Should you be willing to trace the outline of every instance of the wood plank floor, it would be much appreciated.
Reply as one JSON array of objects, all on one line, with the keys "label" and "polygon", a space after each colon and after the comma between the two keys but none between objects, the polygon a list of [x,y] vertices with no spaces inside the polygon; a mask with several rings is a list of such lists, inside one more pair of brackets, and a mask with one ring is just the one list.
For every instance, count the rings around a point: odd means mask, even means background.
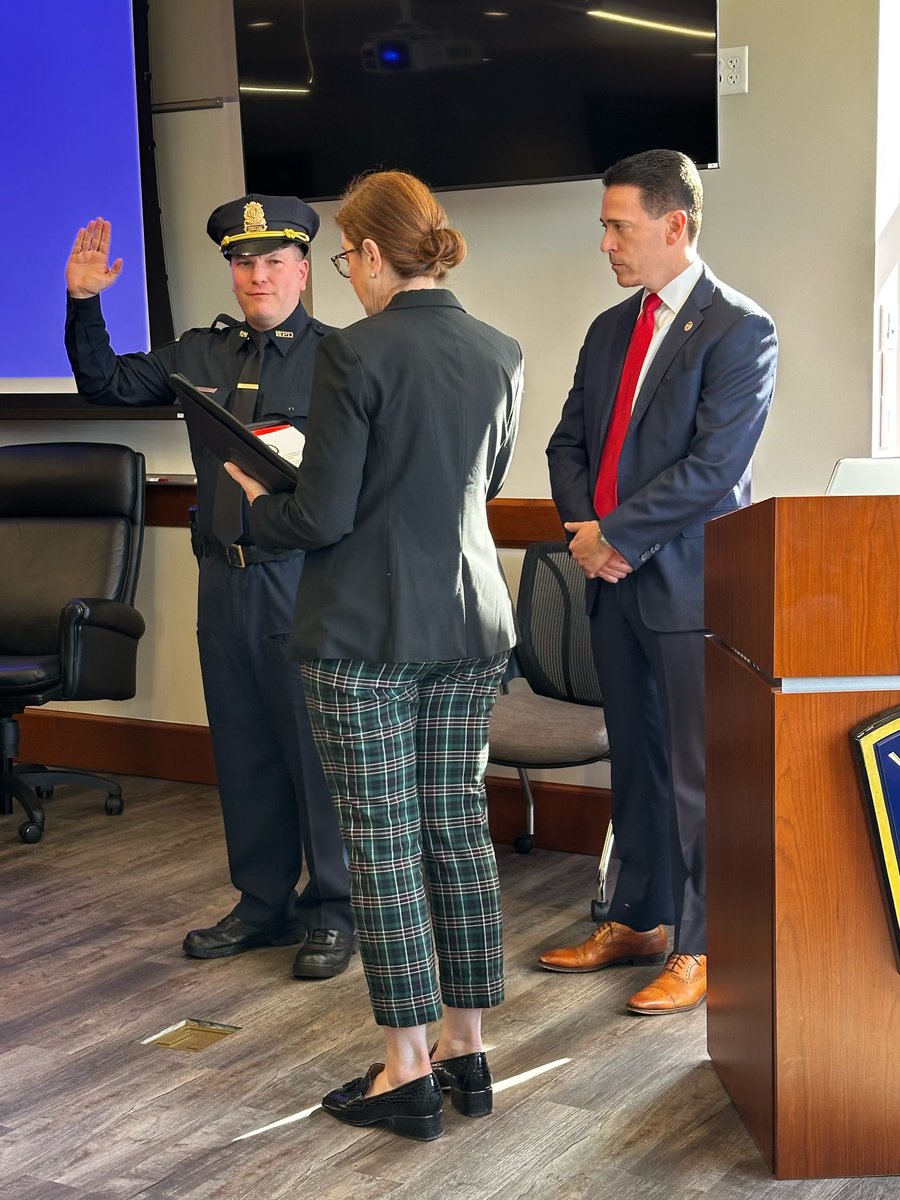
[{"label": "wood plank floor", "polygon": [[[447,1107],[445,1137],[429,1145],[341,1126],[315,1107],[325,1090],[359,1073],[381,1053],[358,958],[346,974],[332,981],[294,981],[290,975],[293,947],[258,950],[232,960],[197,962],[184,958],[179,945],[188,926],[215,922],[231,906],[216,793],[205,787],[126,778],[126,813],[107,818],[97,795],[60,795],[49,802],[46,838],[36,846],[23,846],[15,835],[20,815],[0,819],[0,1197],[11,1200],[122,1200],[132,1197],[226,1200],[678,1200],[884,1200],[900,1197],[900,1179],[774,1182],[706,1058],[704,1010],[669,1021],[627,1016],[622,1003],[656,968],[619,969],[583,976],[558,976],[534,968],[536,950],[587,936],[595,862],[588,857],[536,851],[527,859],[498,847],[504,899],[508,999],[485,1023],[498,1093],[492,1118],[468,1121]],[[196,1054],[141,1043],[185,1017],[239,1026],[241,1031]]]}]

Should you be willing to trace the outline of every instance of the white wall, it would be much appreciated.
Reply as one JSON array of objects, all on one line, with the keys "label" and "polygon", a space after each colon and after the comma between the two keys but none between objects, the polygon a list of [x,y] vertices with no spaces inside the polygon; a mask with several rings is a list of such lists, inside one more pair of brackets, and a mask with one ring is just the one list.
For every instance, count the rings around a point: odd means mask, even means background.
[{"label": "white wall", "polygon": [[881,5],[879,47],[877,172],[875,213],[876,251],[874,291],[876,320],[873,332],[875,367],[873,386],[873,453],[900,456],[900,335],[897,330],[900,325],[900,139],[897,132],[897,115],[900,110],[900,73],[894,68],[900,48],[900,5],[895,1]]},{"label": "white wall", "polygon": [[762,302],[776,319],[782,346],[775,403],[755,461],[755,497],[777,494],[821,494],[837,457],[869,454],[871,397],[878,0],[793,0],[788,5],[778,0],[722,0],[721,23],[724,45],[750,45],[750,95],[722,98],[721,172],[710,173],[702,249],[715,270]]},{"label": "white wall", "polygon": [[[723,97],[721,104],[721,170],[703,173],[706,201],[701,251],[715,273],[761,302],[777,320],[782,347],[776,403],[755,462],[755,495],[821,493],[837,457],[869,454],[873,356],[878,0],[856,0],[851,10],[837,0],[721,0],[721,43],[750,46],[750,95]],[[446,194],[442,199],[469,241],[470,256],[452,284],[470,311],[516,336],[525,348],[527,383],[521,435],[506,496],[548,496],[544,448],[566,393],[583,334],[596,311],[622,298],[599,251],[600,184],[578,182]],[[206,322],[231,303],[223,264],[203,231],[211,207],[243,190],[236,109],[230,101],[222,111],[157,116],[161,186],[173,302],[179,325]],[[151,0],[156,99],[235,94],[227,0]],[[154,630],[142,648],[141,694],[134,702],[113,708],[120,715],[151,715],[158,720],[204,720],[198,687],[189,688],[190,706],[158,682],[170,677],[150,665],[171,655],[160,612],[180,611],[192,631],[195,607],[193,574],[170,546],[171,531],[150,531],[144,581],[152,607],[144,610]],[[171,424],[5,425],[3,440],[110,435],[144,448],[154,470],[186,471],[184,431]],[[335,205],[321,205],[323,224],[313,257],[317,317],[340,326],[361,316],[349,288],[326,261],[339,242],[330,217]],[[187,641],[178,638],[176,652],[187,677]]]}]

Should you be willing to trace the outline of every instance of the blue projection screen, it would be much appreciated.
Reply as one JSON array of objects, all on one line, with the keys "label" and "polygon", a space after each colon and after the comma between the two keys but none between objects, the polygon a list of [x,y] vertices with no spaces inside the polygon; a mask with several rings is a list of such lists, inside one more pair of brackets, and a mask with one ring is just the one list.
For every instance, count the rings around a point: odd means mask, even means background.
[{"label": "blue projection screen", "polygon": [[62,340],[65,311],[65,264],[78,228],[100,214],[113,224],[113,257],[123,256],[125,269],[118,283],[104,293],[103,306],[114,347],[143,351],[150,346],[132,0],[52,0],[33,9],[18,9],[16,19],[4,22],[4,67],[0,75],[0,101],[4,115],[3,187],[0,191],[0,226],[22,269],[0,291],[0,393],[75,392]]}]

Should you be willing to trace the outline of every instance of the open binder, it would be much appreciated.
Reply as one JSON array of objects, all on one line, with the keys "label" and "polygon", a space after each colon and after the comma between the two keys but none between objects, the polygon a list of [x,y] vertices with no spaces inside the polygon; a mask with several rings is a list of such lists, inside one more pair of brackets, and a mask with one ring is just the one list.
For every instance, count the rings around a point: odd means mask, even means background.
[{"label": "open binder", "polygon": [[180,374],[171,374],[170,381],[181,403],[192,438],[210,451],[223,462],[231,461],[273,493],[293,492],[296,483],[297,468],[244,425],[213,399],[196,388],[190,381]]}]

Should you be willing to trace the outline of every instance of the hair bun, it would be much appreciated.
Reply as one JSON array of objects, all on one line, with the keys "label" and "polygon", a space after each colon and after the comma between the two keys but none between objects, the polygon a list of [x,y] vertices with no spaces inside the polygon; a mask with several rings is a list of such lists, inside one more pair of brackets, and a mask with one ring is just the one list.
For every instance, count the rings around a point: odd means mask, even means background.
[{"label": "hair bun", "polygon": [[437,227],[432,229],[422,237],[418,247],[418,255],[423,264],[439,266],[449,271],[462,262],[466,254],[466,243],[461,233],[453,228]]},{"label": "hair bun", "polygon": [[448,226],[447,214],[428,187],[420,180],[406,172],[388,171],[362,176],[351,184],[335,217],[336,222],[352,245],[359,246],[367,237],[375,242],[389,265],[404,279],[427,277],[439,281],[466,257],[466,244],[462,234]]}]

